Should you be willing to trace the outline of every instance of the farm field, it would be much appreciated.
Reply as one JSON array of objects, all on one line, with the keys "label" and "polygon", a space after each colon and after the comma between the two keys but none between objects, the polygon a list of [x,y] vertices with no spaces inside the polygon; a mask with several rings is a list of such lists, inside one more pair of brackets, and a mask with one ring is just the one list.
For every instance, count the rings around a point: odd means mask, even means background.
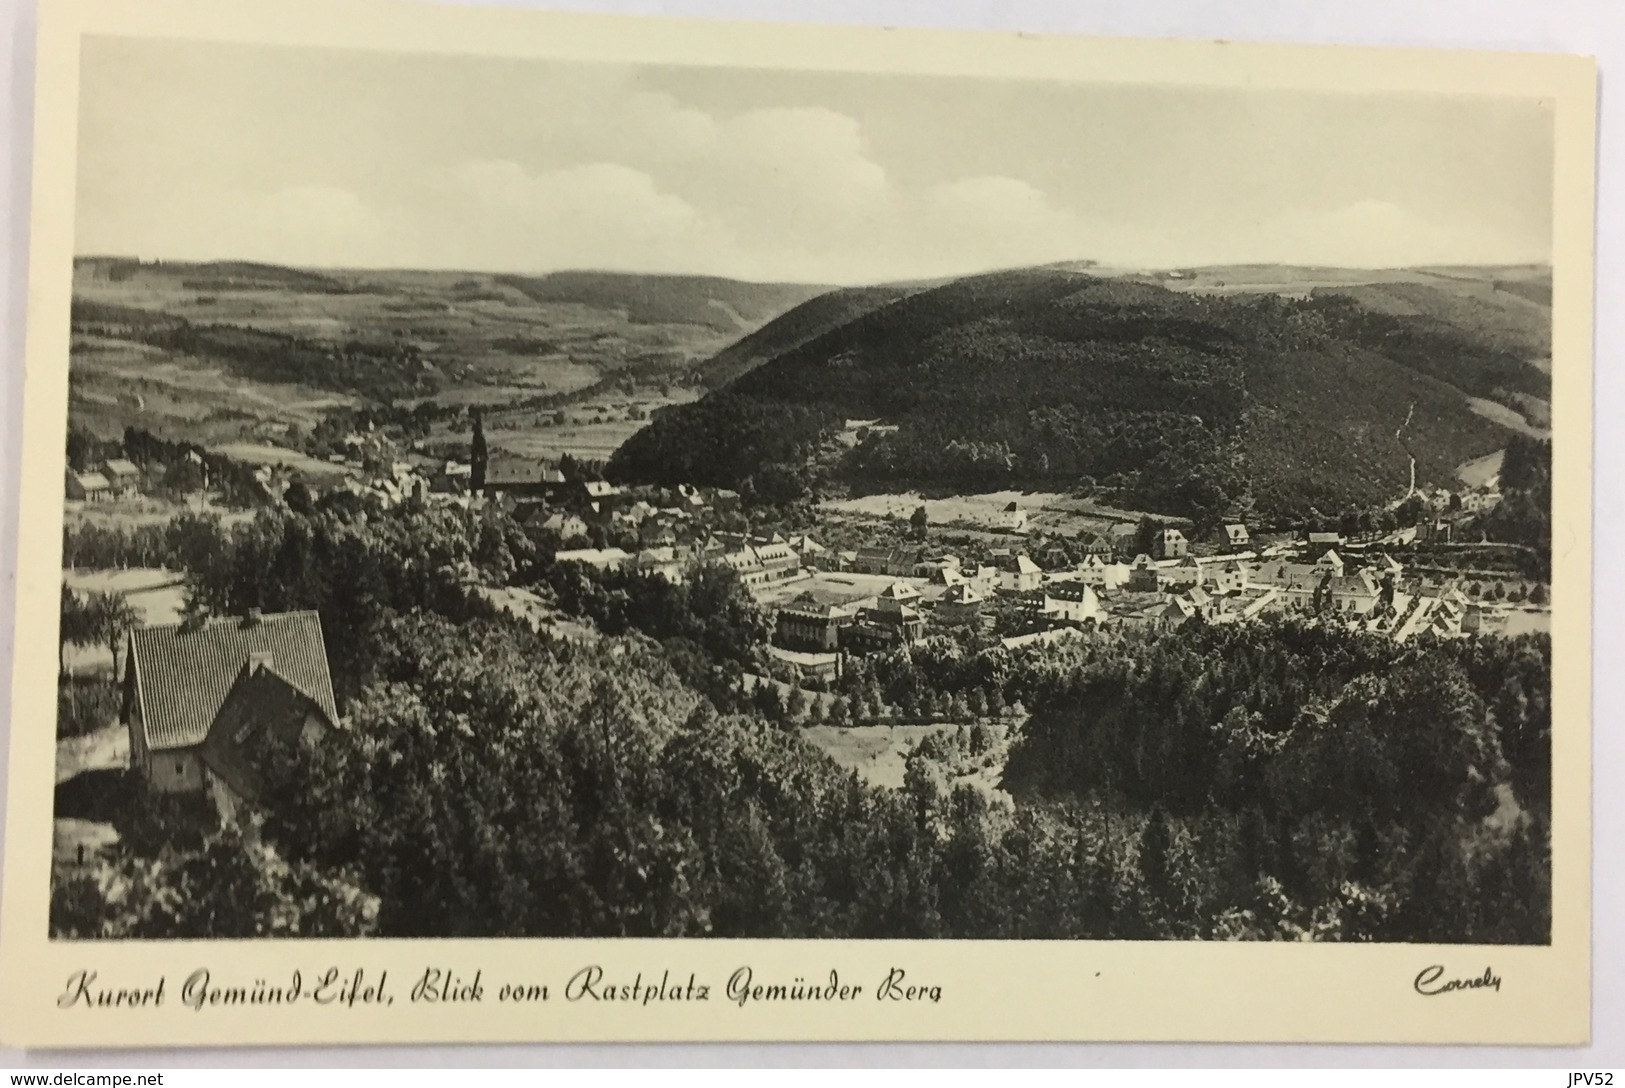
[{"label": "farm field", "polygon": [[175,355],[142,343],[75,335],[71,344],[70,412],[75,422],[100,433],[116,434],[131,425],[164,435],[181,435],[203,444],[283,431],[289,426],[311,427],[330,411],[359,404],[357,397],[294,382],[266,383],[231,374],[217,361]]},{"label": "farm field", "polygon": [[1072,534],[1085,531],[1102,532],[1115,524],[1138,522],[1144,512],[1109,507],[1064,493],[1003,490],[994,492],[927,498],[918,492],[878,493],[843,499],[824,501],[819,508],[824,511],[871,517],[906,520],[923,503],[930,525],[966,524],[991,528],[999,525],[1005,509],[1010,502],[1017,502],[1027,512],[1029,529]]},{"label": "farm field", "polygon": [[230,443],[213,447],[213,451],[235,460],[257,466],[289,467],[309,476],[337,479],[347,475],[345,467],[311,457],[300,452],[262,443]]},{"label": "farm field", "polygon": [[1547,609],[1525,609],[1508,609],[1500,619],[1497,628],[1498,632],[1507,637],[1514,637],[1524,634],[1551,634],[1551,611]]},{"label": "farm field", "polygon": [[225,526],[253,519],[253,511],[220,506],[203,497],[193,496],[183,503],[149,496],[142,496],[100,503],[66,501],[64,505],[64,524],[71,527],[93,525],[105,528],[126,528],[167,523],[180,514],[188,512],[216,518]]},{"label": "farm field", "polygon": [[[1470,409],[1475,413],[1502,425],[1510,429],[1537,439],[1550,439],[1550,429],[1534,426],[1518,412],[1500,403],[1482,398],[1468,397],[1467,402]],[[1549,407],[1543,402],[1536,402],[1542,407],[1549,420]]]},{"label": "farm field", "polygon": [[[143,263],[117,258],[84,257],[75,262],[76,327],[72,350],[72,405],[75,422],[109,436],[133,424],[165,436],[213,445],[273,439],[290,427],[309,428],[332,408],[361,406],[387,387],[408,407],[429,399],[446,406],[501,406],[540,396],[570,397],[611,378],[628,383],[629,395],[657,401],[656,388],[685,384],[698,362],[789,308],[822,291],[816,286],[589,273],[523,277],[483,273],[392,270],[333,270],[318,272],[237,262],[207,264]],[[240,359],[186,354],[155,345],[150,329],[168,324],[282,337],[344,353],[349,362],[396,354],[374,382],[361,362],[331,375],[319,367],[301,376],[324,387],[277,381]],[[633,420],[555,436],[548,449],[600,458],[636,427]],[[402,376],[419,389],[400,390]]]},{"label": "farm field", "polygon": [[[635,432],[647,425],[649,415],[661,408],[694,400],[699,392],[687,387],[674,387],[664,393],[649,389],[629,398],[623,394],[584,406],[529,412],[500,413],[487,417],[485,428],[494,476],[529,475],[566,454],[579,459],[602,461]],[[433,429],[429,442],[437,446],[465,441],[465,437],[445,424]]]},{"label": "farm field", "polygon": [[1499,475],[1505,454],[1503,449],[1466,462],[1457,468],[1457,477],[1470,488],[1481,488],[1489,486]]}]

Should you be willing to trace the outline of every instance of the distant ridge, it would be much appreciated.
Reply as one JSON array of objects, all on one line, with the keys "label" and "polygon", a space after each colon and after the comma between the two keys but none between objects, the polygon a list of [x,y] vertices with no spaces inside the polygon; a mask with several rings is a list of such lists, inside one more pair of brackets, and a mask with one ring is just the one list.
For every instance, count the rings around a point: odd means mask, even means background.
[{"label": "distant ridge", "polygon": [[[1249,505],[1281,518],[1398,500],[1406,488],[1413,453],[1422,484],[1451,482],[1456,465],[1506,444],[1509,429],[1474,410],[1472,398],[1512,407],[1549,398],[1549,377],[1534,363],[1548,351],[1550,319],[1538,270],[1480,270],[1479,279],[1409,269],[1386,273],[1256,267],[1235,283],[1236,269],[1206,270],[1171,279],[1054,266],[973,276],[909,293],[842,290],[796,308],[702,364],[702,373],[737,376],[694,404],[668,409],[616,451],[609,468],[623,478],[698,482],[792,495],[817,486],[1101,487],[1125,505],[1199,519]],[[847,449],[832,441],[844,418],[881,418],[898,429]]]}]

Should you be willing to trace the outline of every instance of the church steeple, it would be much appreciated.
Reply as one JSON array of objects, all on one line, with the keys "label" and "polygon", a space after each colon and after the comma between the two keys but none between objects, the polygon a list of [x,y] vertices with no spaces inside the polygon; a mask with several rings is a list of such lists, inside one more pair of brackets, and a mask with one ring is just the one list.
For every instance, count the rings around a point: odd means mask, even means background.
[{"label": "church steeple", "polygon": [[481,415],[477,409],[474,413],[470,455],[470,492],[481,493],[486,480],[488,458],[488,450]]}]

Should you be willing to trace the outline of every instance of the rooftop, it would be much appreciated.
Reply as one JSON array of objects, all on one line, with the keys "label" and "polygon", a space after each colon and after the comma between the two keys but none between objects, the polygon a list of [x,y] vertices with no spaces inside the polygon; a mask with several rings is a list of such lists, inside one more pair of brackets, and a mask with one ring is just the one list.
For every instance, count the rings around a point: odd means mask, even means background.
[{"label": "rooftop", "polygon": [[154,751],[201,744],[245,664],[255,655],[269,655],[271,667],[290,685],[316,703],[336,723],[337,713],[319,617],[313,610],[247,618],[234,617],[210,621],[200,626],[183,623],[139,628],[132,631],[130,644],[147,745]]}]

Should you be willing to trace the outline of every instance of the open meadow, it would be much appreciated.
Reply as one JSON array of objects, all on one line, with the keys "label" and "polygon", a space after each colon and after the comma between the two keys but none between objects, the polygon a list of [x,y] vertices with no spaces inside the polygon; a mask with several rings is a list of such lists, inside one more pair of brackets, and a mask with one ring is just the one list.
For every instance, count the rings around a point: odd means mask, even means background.
[{"label": "open meadow", "polygon": [[1054,492],[1005,490],[928,498],[917,491],[878,493],[825,501],[819,509],[835,513],[907,521],[923,503],[929,525],[967,527],[988,531],[998,531],[1006,525],[1006,508],[1014,501],[1026,514],[1027,532],[1040,531],[1070,535],[1082,532],[1104,532],[1113,525],[1138,522],[1145,512],[1106,506],[1077,496]]}]

